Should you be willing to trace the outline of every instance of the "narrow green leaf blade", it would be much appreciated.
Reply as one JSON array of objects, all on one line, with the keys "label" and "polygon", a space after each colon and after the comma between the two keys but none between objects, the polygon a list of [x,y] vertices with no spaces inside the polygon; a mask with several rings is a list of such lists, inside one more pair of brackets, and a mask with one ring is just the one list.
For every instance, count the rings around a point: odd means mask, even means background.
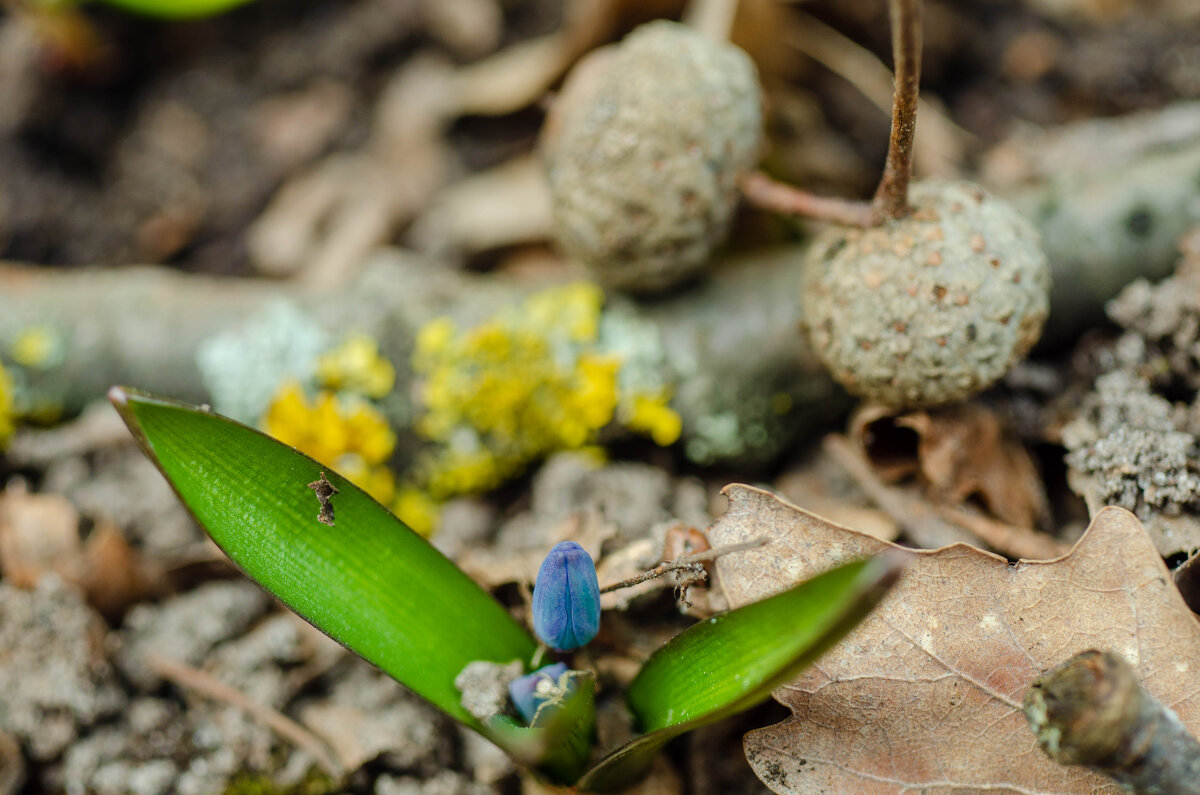
[{"label": "narrow green leaf blade", "polygon": [[174,19],[185,19],[212,16],[249,2],[249,0],[104,0],[109,4],[131,12],[156,17]]},{"label": "narrow green leaf blade", "polygon": [[[453,680],[466,664],[474,660],[530,662],[537,644],[509,614],[456,566],[364,492],[334,472],[293,449],[253,429],[200,409],[118,387],[109,396],[148,456],[158,465],[181,499],[222,550],[252,578],[291,609],[458,720],[486,734],[486,729],[463,709]],[[309,485],[323,472],[340,493],[333,495],[334,526],[318,523],[319,502]]]},{"label": "narrow green leaf blade", "polygon": [[633,682],[627,695],[630,707],[644,734],[611,753],[579,781],[580,791],[607,792],[624,787],[642,775],[660,749],[674,737],[750,707],[768,697],[772,690],[792,679],[865,618],[897,580],[905,558],[886,556],[843,565],[772,597],[703,621],[672,639],[650,657]]}]

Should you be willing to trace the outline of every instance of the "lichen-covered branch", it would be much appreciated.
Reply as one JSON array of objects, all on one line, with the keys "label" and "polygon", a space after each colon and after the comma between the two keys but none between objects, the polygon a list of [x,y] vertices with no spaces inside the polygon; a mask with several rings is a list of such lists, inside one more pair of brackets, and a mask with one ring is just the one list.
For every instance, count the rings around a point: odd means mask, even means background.
[{"label": "lichen-covered branch", "polygon": [[[319,357],[352,336],[369,336],[395,368],[395,386],[378,401],[400,432],[398,452],[417,448],[421,421],[441,397],[421,392],[428,384],[459,378],[454,361],[466,362],[477,371],[488,340],[465,336],[473,328],[496,333],[498,350],[513,351],[519,335],[538,337],[522,350],[553,349],[549,319],[539,327],[538,290],[497,278],[454,272],[399,251],[384,251],[335,291],[294,283],[221,280],[151,268],[66,271],[0,265],[0,351],[11,351],[18,340],[36,335],[40,357],[8,363],[23,414],[74,413],[115,383],[126,383],[194,402],[206,402],[249,423],[257,422],[285,380],[314,380]],[[672,298],[645,304],[610,297],[572,351],[573,370],[544,372],[542,400],[551,391],[597,413],[591,429],[642,432],[665,444],[678,438],[687,454],[698,462],[735,461],[751,465],[772,459],[807,429],[838,411],[837,392],[798,334],[801,251],[784,249],[729,263],[708,280]],[[422,373],[414,358],[421,333],[435,331],[447,323],[453,337]],[[458,413],[493,410],[503,396],[492,390]],[[521,380],[515,359],[496,359],[494,372]],[[587,433],[552,428],[586,443]],[[667,410],[676,415],[679,428],[672,435]],[[507,422],[493,413],[478,422]],[[558,416],[553,406],[538,417]]]},{"label": "lichen-covered branch", "polygon": [[1174,268],[1180,236],[1200,221],[1200,102],[1190,102],[1119,118],[1083,121],[1048,129],[1024,129],[988,153],[981,178],[989,189],[1008,200],[1039,229],[1052,272],[1051,310],[1042,343],[1057,346],[1069,344],[1084,328],[1104,320],[1103,304],[1136,278],[1155,280],[1167,276]]},{"label": "lichen-covered branch", "polygon": [[1197,795],[1200,791],[1200,745],[1173,712],[1144,691],[1131,665],[1114,652],[1090,650],[1079,654],[1036,680],[1025,694],[1025,715],[1043,750],[1061,765],[1081,765],[1114,779],[1125,788],[1140,795]]}]

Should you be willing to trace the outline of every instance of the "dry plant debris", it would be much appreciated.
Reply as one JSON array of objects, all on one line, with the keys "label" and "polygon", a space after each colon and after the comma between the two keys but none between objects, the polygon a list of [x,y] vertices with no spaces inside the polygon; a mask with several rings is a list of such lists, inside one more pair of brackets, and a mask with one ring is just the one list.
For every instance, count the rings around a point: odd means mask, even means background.
[{"label": "dry plant debris", "polygon": [[1025,714],[1042,748],[1056,761],[1065,765],[1082,765],[1114,779],[1127,790],[1142,795],[1195,795],[1200,792],[1200,746],[1175,713],[1144,692],[1131,665],[1118,653],[1095,650],[1084,651],[1037,679],[1025,694]]},{"label": "dry plant debris", "polygon": [[[1042,478],[1029,452],[1006,428],[994,411],[978,404],[966,403],[929,411],[898,413],[878,405],[868,405],[859,409],[850,421],[850,435],[868,455],[882,478],[892,482],[917,474],[933,500],[947,505],[958,506],[974,496],[980,497],[992,515],[1010,524],[1025,527],[1036,527],[1049,511]],[[897,428],[915,434],[915,445],[890,445],[879,439],[893,436]]]},{"label": "dry plant debris", "polygon": [[[1200,725],[1200,679],[1194,669],[1200,657],[1200,625],[1184,604],[1150,538],[1133,515],[1117,508],[1100,512],[1081,541],[1061,559],[1011,564],[995,555],[961,545],[914,553],[902,581],[873,614],[799,680],[776,691],[775,697],[794,712],[792,719],[747,735],[744,748],[757,774],[777,793],[830,792],[894,793],[925,789],[1076,793],[1117,792],[1117,787],[1091,772],[1058,767],[1040,752],[1022,714],[1022,693],[1037,676],[1078,651],[1097,646],[1114,649],[1134,665],[1147,691],[1175,711],[1194,732]],[[730,509],[708,533],[713,545],[738,543],[764,534],[775,540],[766,547],[717,560],[718,576],[733,607],[757,600],[845,561],[897,547],[832,523],[749,486],[728,486]]]},{"label": "dry plant debris", "polygon": [[1200,275],[1200,230],[1195,230],[1182,240],[1183,255],[1174,275],[1153,286],[1142,279],[1131,284],[1108,305],[1109,315],[1127,331],[1100,352],[1104,370],[1061,433],[1067,451],[1068,483],[1084,499],[1093,513],[1105,505],[1118,505],[1134,512],[1145,523],[1163,556],[1200,549],[1200,468],[1196,463],[1200,448],[1200,418],[1197,365],[1200,360],[1200,302],[1197,298],[1197,280]]}]

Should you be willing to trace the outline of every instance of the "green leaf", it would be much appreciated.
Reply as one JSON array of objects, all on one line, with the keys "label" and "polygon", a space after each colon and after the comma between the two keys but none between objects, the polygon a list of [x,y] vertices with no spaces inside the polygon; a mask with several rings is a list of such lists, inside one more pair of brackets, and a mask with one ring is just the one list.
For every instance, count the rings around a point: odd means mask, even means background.
[{"label": "green leaf", "polygon": [[887,556],[843,565],[772,597],[698,623],[671,640],[650,657],[629,688],[628,701],[640,729],[646,732],[610,754],[579,781],[580,791],[607,792],[627,786],[643,774],[659,750],[672,738],[750,707],[767,698],[772,690],[791,680],[852,629],[874,608],[898,578],[904,558]]},{"label": "green leaf", "polygon": [[208,17],[247,3],[250,0],[104,0],[109,4],[135,13],[163,18],[182,19]]},{"label": "green leaf", "polygon": [[[481,660],[503,663],[518,659],[527,666],[537,647],[532,638],[504,609],[442,554],[352,483],[307,456],[251,428],[194,407],[118,387],[108,395],[139,442],[213,540],[249,576],[295,612],[461,722],[491,737],[490,732],[462,708],[454,679],[469,661]],[[331,497],[335,524],[329,527],[317,520],[320,504],[309,483],[317,481],[322,471],[339,492]]]}]

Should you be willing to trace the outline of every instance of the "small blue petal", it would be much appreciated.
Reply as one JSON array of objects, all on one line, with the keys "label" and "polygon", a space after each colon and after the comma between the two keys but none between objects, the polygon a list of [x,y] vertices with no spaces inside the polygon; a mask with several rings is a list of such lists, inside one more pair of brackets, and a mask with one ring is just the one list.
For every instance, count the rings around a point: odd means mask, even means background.
[{"label": "small blue petal", "polygon": [[509,686],[510,697],[517,710],[527,723],[531,723],[539,707],[556,695],[559,681],[568,669],[566,664],[561,662],[546,666],[530,674],[512,681]]},{"label": "small blue petal", "polygon": [[538,573],[532,599],[532,610],[534,630],[538,637],[551,648],[561,651],[570,651],[587,644],[598,633],[600,618],[599,588],[594,564],[589,554],[575,541],[563,541],[554,547],[542,563]]}]

